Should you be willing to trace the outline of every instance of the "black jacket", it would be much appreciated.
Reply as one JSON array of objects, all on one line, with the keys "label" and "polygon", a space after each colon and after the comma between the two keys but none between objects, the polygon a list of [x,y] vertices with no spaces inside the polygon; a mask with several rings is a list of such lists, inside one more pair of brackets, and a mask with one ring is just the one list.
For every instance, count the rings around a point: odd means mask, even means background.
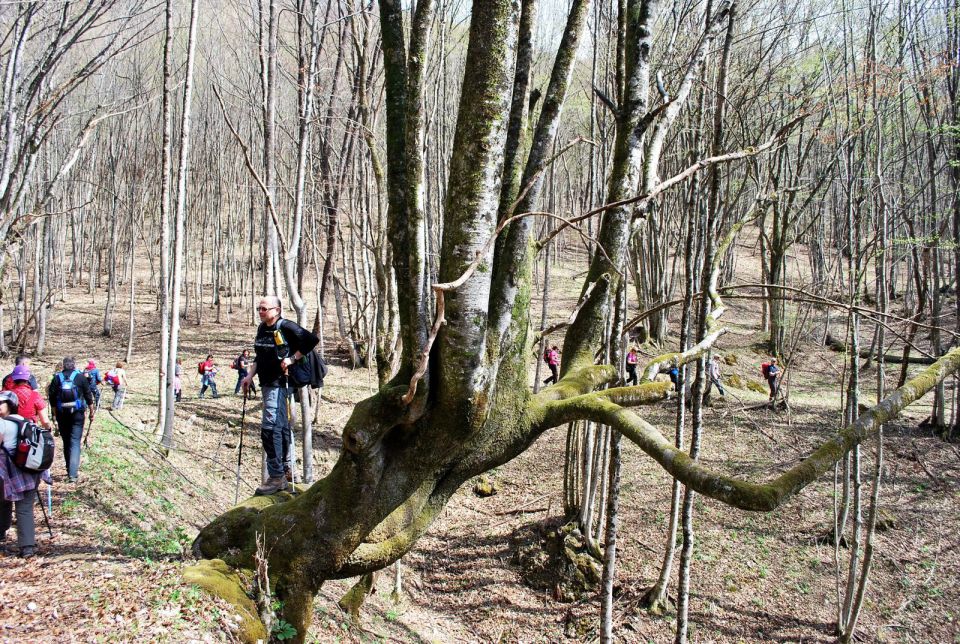
[{"label": "black jacket", "polygon": [[[313,350],[319,342],[319,338],[312,333],[304,329],[294,322],[280,318],[275,325],[268,325],[261,323],[258,328],[254,346],[256,358],[256,371],[261,387],[287,387],[286,378],[280,367],[281,360],[299,351],[303,356]],[[284,344],[278,344],[278,338],[274,333],[279,330]]]},{"label": "black jacket", "polygon": [[53,376],[47,391],[51,408],[58,414],[71,413],[84,410],[59,409],[61,386],[59,375],[63,373],[65,379],[69,379],[72,373],[76,373],[73,383],[78,394],[78,399],[82,398],[86,403],[87,408],[94,407],[95,401],[88,380],[80,370],[75,370],[59,372]]}]

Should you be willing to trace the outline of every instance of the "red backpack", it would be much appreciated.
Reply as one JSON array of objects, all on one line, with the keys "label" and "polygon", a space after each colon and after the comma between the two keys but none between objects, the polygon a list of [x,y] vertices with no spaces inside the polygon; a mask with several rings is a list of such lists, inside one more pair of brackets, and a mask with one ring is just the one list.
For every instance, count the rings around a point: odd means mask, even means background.
[{"label": "red backpack", "polygon": [[200,375],[204,375],[205,371],[204,372],[205,361],[201,361],[198,365],[198,374]]},{"label": "red backpack", "polygon": [[761,364],[761,370],[762,374],[765,379],[769,379],[769,374],[771,363],[766,362]]}]

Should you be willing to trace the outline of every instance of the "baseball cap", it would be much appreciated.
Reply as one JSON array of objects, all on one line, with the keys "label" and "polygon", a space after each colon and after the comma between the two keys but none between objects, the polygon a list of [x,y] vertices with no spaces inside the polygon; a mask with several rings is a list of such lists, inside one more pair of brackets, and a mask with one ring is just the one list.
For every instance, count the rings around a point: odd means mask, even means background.
[{"label": "baseball cap", "polygon": [[19,404],[18,396],[14,392],[10,391],[0,391],[0,403],[6,402],[12,407],[12,411],[16,412],[18,408]]},{"label": "baseball cap", "polygon": [[29,380],[31,376],[31,373],[28,367],[24,365],[15,366],[11,375],[14,381],[23,380]]}]

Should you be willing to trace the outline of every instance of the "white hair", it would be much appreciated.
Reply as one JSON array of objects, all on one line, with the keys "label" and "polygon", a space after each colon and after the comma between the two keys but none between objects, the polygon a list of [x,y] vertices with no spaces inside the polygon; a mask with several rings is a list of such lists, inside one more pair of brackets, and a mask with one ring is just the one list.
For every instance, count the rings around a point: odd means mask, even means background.
[{"label": "white hair", "polygon": [[265,295],[261,297],[261,302],[265,302],[270,306],[277,307],[282,309],[282,305],[281,301],[278,296],[272,295]]}]

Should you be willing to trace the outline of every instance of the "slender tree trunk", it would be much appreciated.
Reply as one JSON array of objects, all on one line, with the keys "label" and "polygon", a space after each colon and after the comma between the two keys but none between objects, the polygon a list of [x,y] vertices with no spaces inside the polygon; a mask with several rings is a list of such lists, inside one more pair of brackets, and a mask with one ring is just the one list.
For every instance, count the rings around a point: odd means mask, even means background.
[{"label": "slender tree trunk", "polygon": [[186,69],[181,117],[179,167],[178,167],[174,238],[173,274],[169,354],[167,367],[165,424],[163,431],[162,444],[167,448],[172,447],[175,409],[174,379],[179,341],[180,323],[180,293],[183,283],[184,245],[187,191],[187,181],[189,170],[191,119],[194,61],[196,46],[196,36],[199,8],[199,0],[191,0],[190,23],[188,35]]}]

